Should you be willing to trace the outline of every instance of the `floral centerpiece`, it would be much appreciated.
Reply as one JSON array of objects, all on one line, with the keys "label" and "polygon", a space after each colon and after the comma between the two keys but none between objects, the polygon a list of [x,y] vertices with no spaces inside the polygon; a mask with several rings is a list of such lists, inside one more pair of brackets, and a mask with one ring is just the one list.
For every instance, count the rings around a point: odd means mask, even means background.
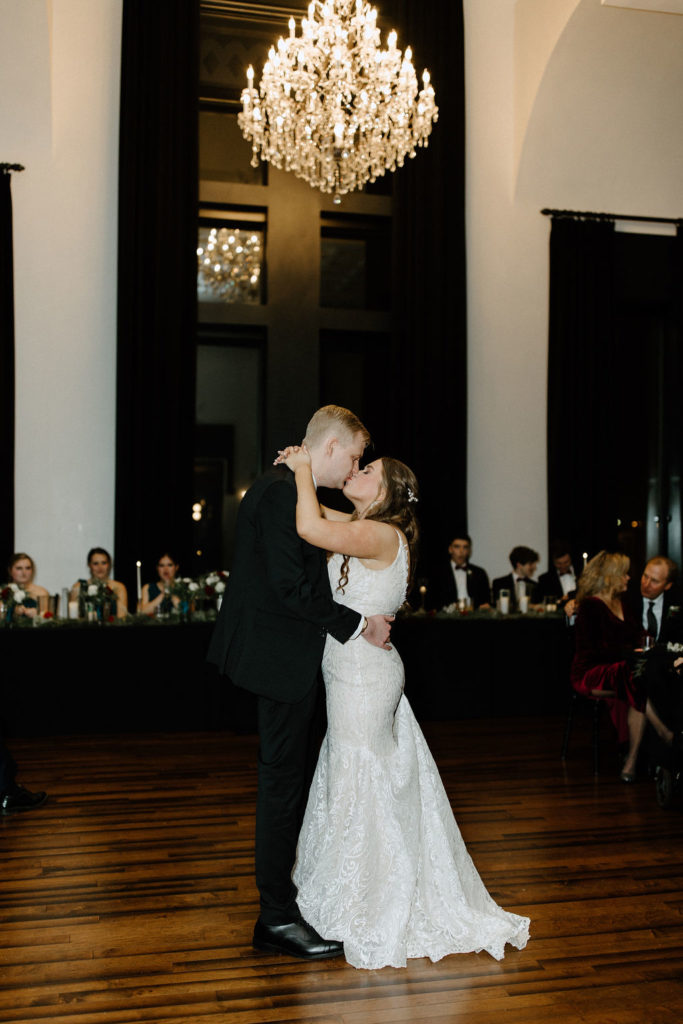
[{"label": "floral centerpiece", "polygon": [[182,578],[178,577],[171,582],[170,593],[180,599],[181,603],[185,602],[189,603],[192,600],[199,589],[199,583],[194,579],[187,577]]},{"label": "floral centerpiece", "polygon": [[80,590],[80,596],[82,600],[85,617],[90,618],[93,612],[98,621],[102,621],[103,617],[110,618],[112,605],[116,599],[114,590],[109,583],[103,580],[81,581]]},{"label": "floral centerpiece", "polygon": [[0,592],[0,597],[5,607],[4,617],[7,624],[11,623],[15,607],[23,604],[26,597],[26,591],[21,588],[18,584],[11,582],[4,586]]},{"label": "floral centerpiece", "polygon": [[182,618],[187,618],[191,611],[199,619],[211,619],[215,617],[216,607],[220,605],[220,600],[225,589],[229,573],[223,570],[215,570],[201,575],[195,579],[187,577],[174,579],[169,592],[179,600],[178,610]]},{"label": "floral centerpiece", "polygon": [[199,580],[200,586],[205,596],[209,598],[219,597],[224,593],[226,584],[229,576],[229,572],[224,570],[215,570],[203,575]]},{"label": "floral centerpiece", "polygon": [[189,577],[177,577],[171,582],[170,591],[171,595],[177,597],[179,601],[178,609],[182,619],[187,619],[189,615],[190,605],[199,589],[199,585],[196,580]]}]

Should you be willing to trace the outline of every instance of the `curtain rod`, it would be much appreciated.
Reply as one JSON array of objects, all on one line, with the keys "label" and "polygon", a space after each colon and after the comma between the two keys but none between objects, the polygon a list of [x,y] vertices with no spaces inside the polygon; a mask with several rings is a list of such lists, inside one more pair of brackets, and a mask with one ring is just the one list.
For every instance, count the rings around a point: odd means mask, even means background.
[{"label": "curtain rod", "polygon": [[562,210],[545,208],[540,211],[543,216],[553,216],[571,218],[578,218],[598,220],[616,220],[640,222],[663,223],[669,223],[679,225],[683,224],[683,219],[679,218],[614,214],[608,213],[587,212],[568,210]]},{"label": "curtain rod", "polygon": [[0,172],[4,173],[15,172],[20,172],[25,169],[23,165],[17,164],[4,163],[0,163]]}]

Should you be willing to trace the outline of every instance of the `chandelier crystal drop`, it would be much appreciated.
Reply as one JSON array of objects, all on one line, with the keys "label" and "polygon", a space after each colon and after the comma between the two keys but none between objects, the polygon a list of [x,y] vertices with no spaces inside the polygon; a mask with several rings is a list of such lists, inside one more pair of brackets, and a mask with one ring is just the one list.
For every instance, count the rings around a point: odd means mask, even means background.
[{"label": "chandelier crystal drop", "polygon": [[234,228],[211,228],[206,243],[197,247],[198,291],[210,294],[227,302],[259,302],[260,284],[262,249],[260,234]]},{"label": "chandelier crystal drop", "polygon": [[252,144],[252,167],[262,159],[309,182],[311,186],[338,198],[403,165],[406,156],[414,158],[418,146],[425,146],[439,114],[428,71],[423,71],[423,87],[419,91],[410,49],[398,50],[396,32],[389,32],[386,49],[381,49],[376,10],[363,0],[312,0],[301,22],[301,36],[296,36],[294,18],[289,20],[289,37],[279,39],[276,47],[271,47],[257,91],[252,66],[247,71],[248,83],[241,96],[243,108],[237,119],[243,134]]}]

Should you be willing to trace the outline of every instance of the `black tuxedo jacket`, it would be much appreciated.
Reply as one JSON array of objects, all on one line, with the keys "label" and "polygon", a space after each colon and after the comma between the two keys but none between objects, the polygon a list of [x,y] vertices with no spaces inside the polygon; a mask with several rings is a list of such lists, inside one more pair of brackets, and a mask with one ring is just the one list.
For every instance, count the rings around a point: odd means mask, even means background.
[{"label": "black tuxedo jacket", "polygon": [[360,622],[360,614],[333,601],[328,577],[325,552],[308,544],[298,536],[295,525],[296,489],[293,473],[286,466],[277,466],[257,480],[242,500],[238,514],[234,562],[209,647],[208,659],[237,685],[260,695],[287,703],[296,703],[304,697],[315,681],[320,664],[327,632],[343,643],[353,635]]},{"label": "black tuxedo jacket", "polygon": [[[538,583],[534,593],[534,600],[540,602],[546,597],[554,597],[563,598],[563,592],[562,585],[559,574],[554,567],[539,576]],[[577,590],[569,591],[568,597],[574,597]],[[578,578],[575,573],[575,577]]]},{"label": "black tuxedo jacket", "polygon": [[[510,608],[517,608],[517,603],[515,581],[515,574],[512,572],[507,575],[493,580],[492,588],[493,592],[493,602],[496,603],[501,589],[508,589],[510,592]],[[536,586],[538,585],[531,580],[525,580],[526,592],[532,602],[535,600]]]},{"label": "black tuxedo jacket", "polygon": [[[457,601],[457,590],[450,557],[445,564],[441,564],[434,575],[432,586],[428,588],[428,603],[430,608],[440,609]],[[488,576],[484,569],[469,562],[467,568],[467,592],[475,608],[490,602],[490,588]]]}]

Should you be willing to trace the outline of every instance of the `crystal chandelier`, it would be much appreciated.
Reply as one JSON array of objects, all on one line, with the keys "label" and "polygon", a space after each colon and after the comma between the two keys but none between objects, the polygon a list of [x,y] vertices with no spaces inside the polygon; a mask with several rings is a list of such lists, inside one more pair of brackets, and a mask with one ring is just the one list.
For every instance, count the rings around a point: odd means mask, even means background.
[{"label": "crystal chandelier", "polygon": [[428,71],[423,72],[423,87],[419,92],[410,47],[403,53],[396,47],[396,32],[389,33],[386,49],[381,49],[376,10],[363,0],[312,0],[301,22],[301,36],[296,36],[294,18],[289,20],[289,37],[270,49],[258,90],[254,86],[254,70],[249,66],[238,122],[244,136],[252,143],[252,167],[261,158],[308,181],[311,186],[338,198],[403,165],[406,156],[415,157],[417,146],[425,146],[438,113]]},{"label": "crystal chandelier", "polygon": [[206,243],[197,247],[198,275],[198,292],[223,299],[227,302],[258,302],[260,297],[261,251],[261,235],[239,229],[211,228]]}]

